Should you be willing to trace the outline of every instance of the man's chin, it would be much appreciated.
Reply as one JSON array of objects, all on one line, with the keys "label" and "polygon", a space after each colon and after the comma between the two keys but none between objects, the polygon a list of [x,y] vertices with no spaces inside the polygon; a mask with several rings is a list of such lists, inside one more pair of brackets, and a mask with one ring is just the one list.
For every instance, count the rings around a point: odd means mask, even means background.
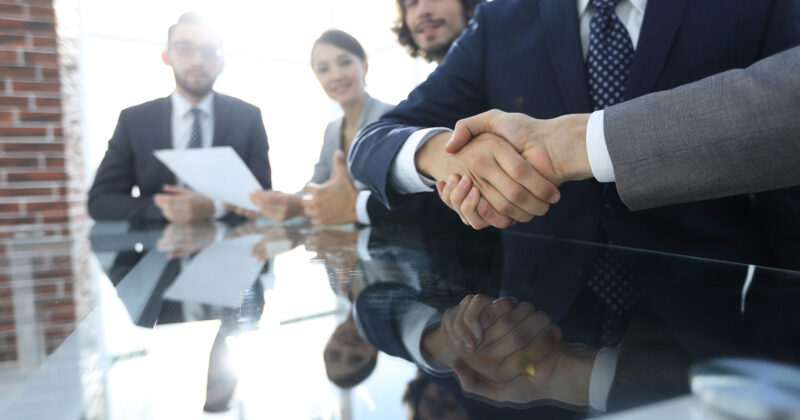
[{"label": "man's chin", "polygon": [[213,87],[213,81],[210,83],[186,83],[180,80],[176,80],[177,84],[186,92],[190,94],[199,98],[205,96],[210,93]]}]

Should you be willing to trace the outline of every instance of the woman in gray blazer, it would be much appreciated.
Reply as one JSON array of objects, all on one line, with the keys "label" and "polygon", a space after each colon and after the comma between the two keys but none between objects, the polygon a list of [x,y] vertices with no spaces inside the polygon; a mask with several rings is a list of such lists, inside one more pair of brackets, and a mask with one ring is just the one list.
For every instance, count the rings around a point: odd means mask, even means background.
[{"label": "woman in gray blazer", "polygon": [[271,190],[254,191],[250,196],[251,201],[259,207],[264,215],[278,221],[300,216],[311,217],[312,223],[323,225],[357,222],[368,224],[367,202],[371,196],[365,185],[351,178],[345,160],[345,156],[358,130],[375,121],[393,106],[370,97],[365,90],[365,76],[368,68],[366,54],[359,42],[347,33],[337,30],[330,30],[323,33],[314,43],[311,55],[312,69],[327,95],[340,104],[344,113],[343,117],[329,123],[325,131],[322,149],[311,180],[304,190],[294,194]]}]

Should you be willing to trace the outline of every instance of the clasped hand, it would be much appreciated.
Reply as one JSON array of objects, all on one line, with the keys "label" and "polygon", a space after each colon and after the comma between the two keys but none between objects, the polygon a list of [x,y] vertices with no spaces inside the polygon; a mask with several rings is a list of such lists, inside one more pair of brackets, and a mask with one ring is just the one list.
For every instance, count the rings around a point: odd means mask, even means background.
[{"label": "clasped hand", "polygon": [[458,378],[464,391],[500,402],[527,403],[544,399],[556,400],[578,406],[588,405],[588,388],[592,364],[597,351],[581,344],[571,344],[563,342],[561,329],[553,324],[546,313],[536,310],[532,304],[507,297],[495,300],[483,295],[468,295],[460,304],[445,311],[440,327],[423,337],[423,348],[440,364],[451,367]]},{"label": "clasped hand", "polygon": [[[513,114],[493,110],[460,121],[456,124],[451,138],[444,145],[440,140],[420,149],[417,162],[419,169],[435,178],[437,190],[443,202],[458,213],[464,223],[478,230],[488,226],[504,228],[516,222],[526,222],[547,212],[550,206],[561,199],[557,187],[566,181],[592,177],[585,148],[586,124],[589,115],[572,115],[549,120],[538,120],[523,114]],[[459,161],[461,166],[446,163],[454,160]],[[438,157],[438,163],[433,163],[434,156]]]}]

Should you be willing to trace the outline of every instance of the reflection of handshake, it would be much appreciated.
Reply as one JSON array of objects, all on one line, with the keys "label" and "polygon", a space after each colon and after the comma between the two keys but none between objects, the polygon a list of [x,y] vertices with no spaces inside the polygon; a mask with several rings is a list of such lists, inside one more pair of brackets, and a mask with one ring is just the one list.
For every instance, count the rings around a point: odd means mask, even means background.
[{"label": "reflection of handshake", "polygon": [[591,178],[592,174],[586,147],[586,130],[589,114],[565,116],[549,120],[538,120],[523,114],[510,114],[495,109],[460,121],[456,124],[452,137],[446,132],[435,135],[419,149],[415,158],[418,171],[437,180],[437,190],[442,200],[461,217],[462,221],[478,229],[491,225],[502,229],[517,221],[526,222],[547,212],[550,205],[559,201],[560,194],[557,188],[562,182]]},{"label": "reflection of handshake", "polygon": [[519,303],[515,298],[507,297],[494,300],[482,295],[467,295],[459,305],[450,308],[444,313],[441,326],[426,333],[422,341],[422,347],[437,363],[450,367],[459,379],[464,391],[500,402],[523,404],[541,400],[554,400],[574,406],[588,406],[590,378],[597,350],[584,345],[563,342],[561,328],[552,324],[548,315],[527,302]]}]

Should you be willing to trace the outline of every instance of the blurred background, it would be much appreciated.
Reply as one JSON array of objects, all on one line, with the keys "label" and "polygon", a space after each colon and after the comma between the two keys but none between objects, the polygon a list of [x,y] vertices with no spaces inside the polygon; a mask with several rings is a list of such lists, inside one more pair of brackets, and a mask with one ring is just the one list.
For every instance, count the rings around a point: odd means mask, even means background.
[{"label": "blurred background", "polygon": [[119,112],[124,108],[170,94],[174,88],[173,71],[162,63],[160,53],[165,48],[167,29],[185,11],[195,11],[205,16],[213,23],[224,38],[225,67],[215,86],[217,91],[240,98],[261,108],[268,136],[274,188],[283,191],[298,191],[310,179],[327,123],[341,115],[340,106],[327,98],[313,74],[309,64],[312,43],[325,29],[336,28],[348,32],[361,42],[368,54],[367,90],[372,96],[390,104],[400,102],[436,66],[408,56],[389,29],[397,16],[394,0],[305,0],[301,1],[249,0],[218,1],[210,0],[146,0],[138,1],[80,0],[78,5],[83,49],[83,75],[85,98],[86,175],[90,181],[101,160],[116,123]]}]

